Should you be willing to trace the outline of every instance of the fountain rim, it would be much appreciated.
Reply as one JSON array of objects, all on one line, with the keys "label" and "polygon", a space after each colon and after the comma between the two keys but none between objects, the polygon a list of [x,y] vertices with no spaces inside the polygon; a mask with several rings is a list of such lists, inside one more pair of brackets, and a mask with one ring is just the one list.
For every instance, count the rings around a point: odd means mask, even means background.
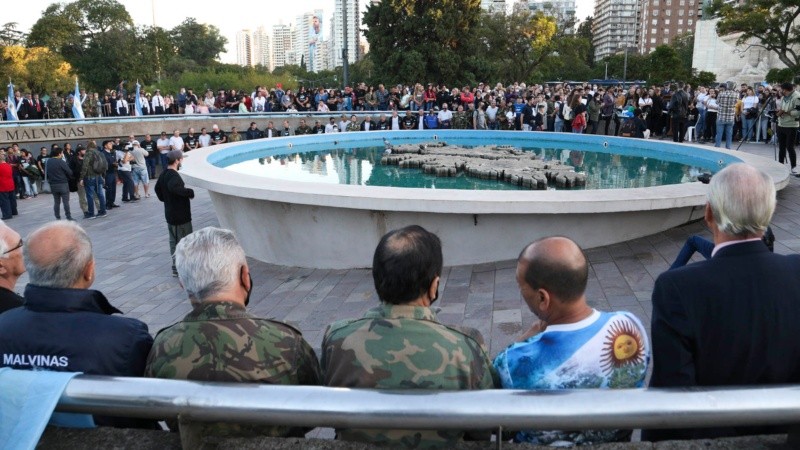
[{"label": "fountain rim", "polygon": [[636,148],[678,157],[698,157],[698,150],[710,161],[724,160],[728,163],[743,162],[756,166],[772,177],[778,190],[788,185],[790,173],[788,168],[772,160],[751,154],[689,144],[594,135],[559,133],[459,130],[359,132],[284,137],[237,142],[195,150],[187,154],[181,172],[187,183],[217,193],[252,199],[326,207],[392,211],[487,214],[510,214],[533,213],[549,214],[617,212],[675,208],[705,204],[707,186],[699,182],[639,188],[586,190],[525,191],[462,190],[343,185],[276,179],[232,172],[214,164],[241,151],[257,153],[270,148],[291,150],[296,145],[330,142],[334,138],[341,144],[375,141],[374,145],[381,145],[383,138],[398,141],[411,138],[415,139],[480,138],[484,140],[529,138],[556,144],[607,142],[616,146]]}]

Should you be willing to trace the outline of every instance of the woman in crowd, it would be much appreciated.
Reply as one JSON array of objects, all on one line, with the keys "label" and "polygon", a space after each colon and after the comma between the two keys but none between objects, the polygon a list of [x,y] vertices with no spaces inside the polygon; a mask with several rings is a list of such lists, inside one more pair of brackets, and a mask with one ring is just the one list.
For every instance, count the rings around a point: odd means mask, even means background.
[{"label": "woman in crowd", "polygon": [[763,111],[760,117],[759,122],[756,126],[757,129],[756,142],[762,142],[769,143],[768,129],[769,129],[770,118],[774,113],[776,106],[775,97],[769,95],[770,91],[767,89],[759,95],[759,108]]},{"label": "woman in crowd", "polygon": [[756,132],[755,127],[759,111],[759,98],[754,93],[753,89],[748,87],[745,96],[742,100],[742,141],[750,142],[755,135]]},{"label": "woman in crowd", "polygon": [[602,99],[599,93],[595,92],[590,98],[587,104],[588,121],[588,125],[587,129],[589,134],[597,134],[598,126],[599,122]]},{"label": "woman in crowd", "polygon": [[716,132],[716,125],[719,107],[717,100],[717,89],[709,89],[708,96],[706,100],[706,120],[704,129],[705,139],[711,141],[715,140]]}]

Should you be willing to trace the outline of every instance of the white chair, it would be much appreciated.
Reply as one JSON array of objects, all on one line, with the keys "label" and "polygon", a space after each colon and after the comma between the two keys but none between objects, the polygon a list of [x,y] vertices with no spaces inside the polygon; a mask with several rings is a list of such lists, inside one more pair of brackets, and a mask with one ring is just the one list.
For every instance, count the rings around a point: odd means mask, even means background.
[{"label": "white chair", "polygon": [[691,127],[687,127],[685,138],[686,142],[691,142],[694,140],[695,130],[695,126],[689,126]]}]

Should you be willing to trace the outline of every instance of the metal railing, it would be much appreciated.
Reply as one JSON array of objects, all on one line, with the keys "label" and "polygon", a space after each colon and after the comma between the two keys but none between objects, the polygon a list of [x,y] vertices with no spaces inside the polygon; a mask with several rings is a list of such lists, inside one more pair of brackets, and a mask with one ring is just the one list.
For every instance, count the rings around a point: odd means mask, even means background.
[{"label": "metal railing", "polygon": [[737,388],[657,389],[530,391],[513,390],[449,391],[421,390],[387,391],[320,387],[198,382],[160,379],[103,377],[82,375],[72,379],[58,402],[57,411],[157,419],[177,416],[194,421],[222,421],[240,423],[353,428],[454,429],[543,429],[682,428],[758,425],[800,424],[800,386],[780,386]]}]

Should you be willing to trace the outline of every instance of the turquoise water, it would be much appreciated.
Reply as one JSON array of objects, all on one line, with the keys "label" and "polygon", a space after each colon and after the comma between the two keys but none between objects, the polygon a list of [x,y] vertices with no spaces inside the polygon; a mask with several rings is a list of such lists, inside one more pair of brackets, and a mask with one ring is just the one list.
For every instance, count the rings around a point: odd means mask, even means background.
[{"label": "turquoise water", "polygon": [[[384,147],[360,147],[325,151],[313,151],[261,157],[229,165],[225,169],[239,173],[283,180],[320,183],[438,189],[499,190],[528,190],[502,181],[484,180],[468,177],[462,173],[455,177],[447,178],[424,174],[418,169],[402,169],[397,166],[382,165],[380,161],[384,151]],[[572,189],[606,189],[646,187],[693,182],[700,173],[712,171],[707,168],[650,158],[610,154],[601,152],[522,147],[524,151],[533,151],[543,159],[573,166],[577,172],[584,172],[587,176],[586,186]]]}]

